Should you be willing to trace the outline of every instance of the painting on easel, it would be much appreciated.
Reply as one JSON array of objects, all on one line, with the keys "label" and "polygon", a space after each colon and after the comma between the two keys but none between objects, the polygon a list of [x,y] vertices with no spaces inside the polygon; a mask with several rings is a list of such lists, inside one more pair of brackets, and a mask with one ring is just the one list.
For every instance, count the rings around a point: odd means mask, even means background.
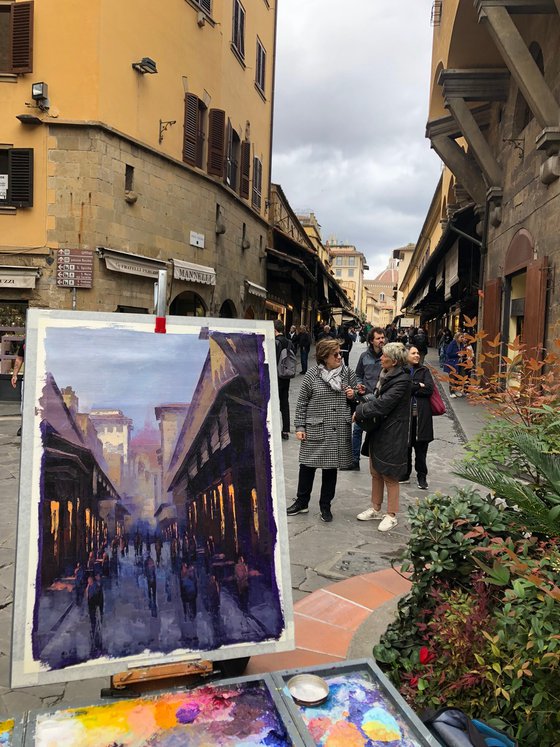
[{"label": "painting on easel", "polygon": [[293,648],[293,625],[285,532],[283,481],[277,407],[270,405],[277,379],[269,376],[269,360],[275,361],[272,324],[239,320],[170,318],[167,335],[154,334],[151,317],[31,310],[28,320],[12,676],[12,683],[19,686],[111,674],[133,666],[145,666],[169,656],[180,658],[228,658]]}]

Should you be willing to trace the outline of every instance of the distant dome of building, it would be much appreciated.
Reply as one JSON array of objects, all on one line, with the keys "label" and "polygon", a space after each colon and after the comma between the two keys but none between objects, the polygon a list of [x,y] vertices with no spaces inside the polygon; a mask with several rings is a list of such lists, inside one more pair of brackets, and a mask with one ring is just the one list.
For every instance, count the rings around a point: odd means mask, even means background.
[{"label": "distant dome of building", "polygon": [[375,283],[390,284],[396,284],[398,281],[398,270],[395,261],[391,259],[389,266],[378,275],[375,279]]}]

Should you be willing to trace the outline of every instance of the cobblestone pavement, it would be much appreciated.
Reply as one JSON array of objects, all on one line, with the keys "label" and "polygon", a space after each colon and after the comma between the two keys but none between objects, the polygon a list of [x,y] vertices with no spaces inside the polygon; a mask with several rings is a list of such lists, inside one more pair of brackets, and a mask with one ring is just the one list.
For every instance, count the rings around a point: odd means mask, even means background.
[{"label": "cobblestone pavement", "polygon": [[[319,475],[308,514],[292,517],[288,519],[293,597],[295,601],[337,580],[388,567],[405,546],[408,536],[406,508],[427,494],[418,490],[414,481],[401,487],[401,508],[397,528],[385,534],[377,532],[377,522],[358,522],[355,515],[370,505],[370,478],[366,462],[363,458],[360,471],[339,472],[336,498],[333,507],[334,521],[328,525],[320,521],[318,505]],[[0,714],[0,718],[53,704],[76,705],[98,700],[101,688],[109,686],[109,678],[87,680],[65,684],[25,688],[14,691],[9,688],[10,645],[12,624],[12,591],[13,587],[19,469],[20,439],[15,435],[20,424],[19,403],[0,403]],[[430,491],[447,491],[460,481],[450,474],[451,463],[461,455],[464,433],[471,436],[480,428],[481,420],[468,405],[460,400],[453,400],[454,411],[435,420],[436,439],[430,446],[428,457]],[[286,501],[291,502],[295,496],[298,470],[298,443],[292,433],[290,440],[282,442],[285,477]],[[301,378],[299,374],[291,383],[290,399],[293,416]],[[350,364],[354,366],[366,346],[357,344],[351,353]]]}]

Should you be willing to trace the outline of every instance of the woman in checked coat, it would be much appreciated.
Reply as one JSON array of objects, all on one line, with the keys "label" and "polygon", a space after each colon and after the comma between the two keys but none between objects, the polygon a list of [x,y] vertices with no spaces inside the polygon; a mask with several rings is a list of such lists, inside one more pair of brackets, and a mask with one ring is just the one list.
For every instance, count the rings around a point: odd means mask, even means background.
[{"label": "woman in checked coat", "polygon": [[338,469],[349,466],[352,462],[351,434],[352,420],[351,403],[354,399],[357,382],[354,372],[344,366],[338,340],[326,338],[317,343],[316,352],[317,366],[309,369],[303,380],[296,407],[295,424],[297,438],[300,442],[300,466],[296,501],[287,510],[288,515],[307,513],[316,469],[322,469],[322,481],[320,497],[321,520],[327,522],[332,521],[331,504],[335,493]]}]

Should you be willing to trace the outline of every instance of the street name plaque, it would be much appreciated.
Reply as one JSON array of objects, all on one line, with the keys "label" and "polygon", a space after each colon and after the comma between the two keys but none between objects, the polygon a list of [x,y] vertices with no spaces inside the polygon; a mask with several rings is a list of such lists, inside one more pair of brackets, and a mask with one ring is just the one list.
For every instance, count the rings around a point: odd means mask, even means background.
[{"label": "street name plaque", "polygon": [[74,249],[59,249],[57,252],[57,267],[56,274],[57,286],[81,288],[91,288],[93,284],[93,252],[88,250]]}]

